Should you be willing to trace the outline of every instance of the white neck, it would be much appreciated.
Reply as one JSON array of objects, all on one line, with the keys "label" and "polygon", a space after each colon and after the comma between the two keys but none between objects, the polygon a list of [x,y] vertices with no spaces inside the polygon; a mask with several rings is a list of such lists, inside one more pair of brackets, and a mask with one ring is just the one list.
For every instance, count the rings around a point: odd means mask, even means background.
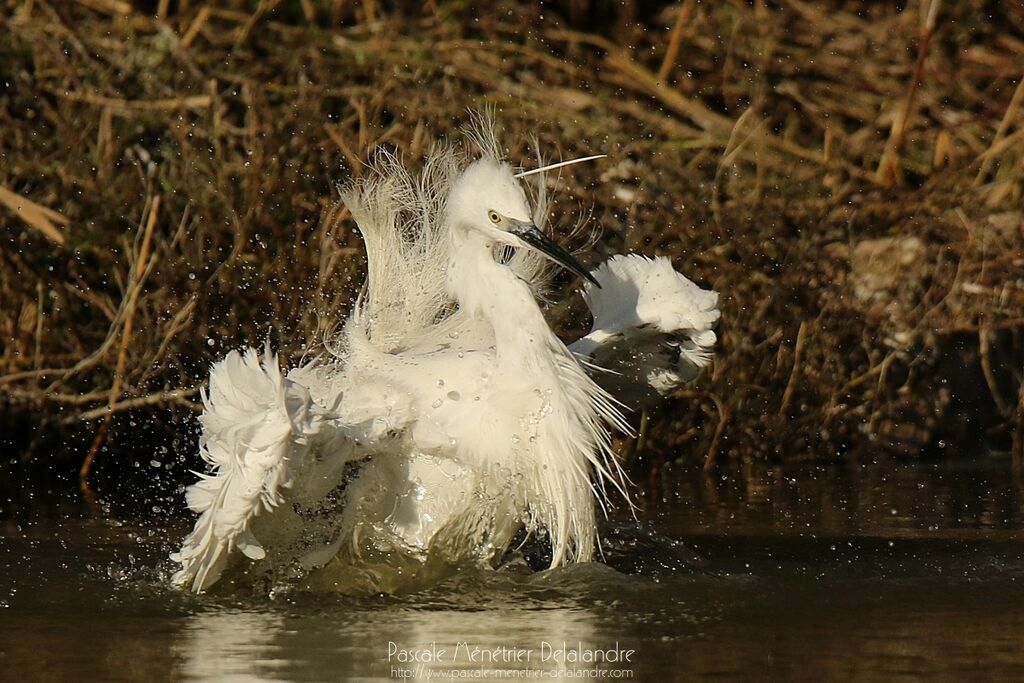
[{"label": "white neck", "polygon": [[510,369],[520,369],[533,365],[542,357],[551,358],[553,342],[556,348],[562,344],[550,330],[528,284],[509,268],[494,260],[494,242],[479,232],[455,228],[452,233],[452,247],[447,276],[449,292],[469,315],[486,320],[494,330],[498,366]]},{"label": "white neck", "polygon": [[531,484],[526,487],[528,507],[536,523],[550,532],[553,546],[552,567],[570,558],[590,559],[594,548],[594,492],[599,478],[622,490],[622,476],[610,450],[607,425],[615,425],[628,432],[628,426],[610,398],[590,378],[548,326],[529,285],[506,266],[494,261],[494,243],[481,233],[453,228],[447,276],[448,293],[458,301],[461,312],[487,321],[494,331],[496,358],[494,377],[499,388],[527,385],[541,390],[535,403],[525,406],[529,435],[527,457],[517,461]]}]

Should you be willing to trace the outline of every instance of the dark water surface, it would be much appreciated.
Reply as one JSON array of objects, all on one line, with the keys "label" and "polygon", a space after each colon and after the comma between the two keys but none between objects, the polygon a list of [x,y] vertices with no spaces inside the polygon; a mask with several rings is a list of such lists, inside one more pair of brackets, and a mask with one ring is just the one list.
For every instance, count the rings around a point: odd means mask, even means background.
[{"label": "dark water surface", "polygon": [[[679,496],[645,510],[640,524],[616,523],[605,529],[606,562],[534,575],[514,565],[505,571],[460,575],[427,591],[409,595],[352,597],[305,593],[264,596],[192,596],[167,587],[167,553],[185,530],[185,524],[121,519],[74,506],[60,514],[34,509],[9,510],[0,527],[0,681],[69,680],[206,680],[229,681],[433,680],[453,675],[462,680],[645,680],[1011,680],[1024,678],[1024,490],[1021,474],[1005,458],[964,462],[736,468],[707,477],[697,474],[679,476]],[[406,655],[438,660],[419,664],[402,662]]]}]

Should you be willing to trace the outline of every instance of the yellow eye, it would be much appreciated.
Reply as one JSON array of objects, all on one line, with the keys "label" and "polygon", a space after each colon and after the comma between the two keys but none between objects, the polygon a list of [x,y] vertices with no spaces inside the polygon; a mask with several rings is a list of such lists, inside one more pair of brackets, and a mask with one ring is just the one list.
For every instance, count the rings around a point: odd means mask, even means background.
[{"label": "yellow eye", "polygon": [[497,224],[501,221],[500,215],[492,210],[488,212],[488,218],[492,223]]}]

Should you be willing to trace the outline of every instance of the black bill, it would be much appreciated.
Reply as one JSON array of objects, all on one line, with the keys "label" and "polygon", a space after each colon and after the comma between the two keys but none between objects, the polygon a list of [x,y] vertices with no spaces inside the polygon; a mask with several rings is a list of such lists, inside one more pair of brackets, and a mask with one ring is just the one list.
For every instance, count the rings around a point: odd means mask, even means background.
[{"label": "black bill", "polygon": [[585,267],[572,255],[566,251],[548,237],[532,223],[516,222],[511,232],[531,247],[542,253],[561,266],[587,280],[600,289],[601,286]]}]

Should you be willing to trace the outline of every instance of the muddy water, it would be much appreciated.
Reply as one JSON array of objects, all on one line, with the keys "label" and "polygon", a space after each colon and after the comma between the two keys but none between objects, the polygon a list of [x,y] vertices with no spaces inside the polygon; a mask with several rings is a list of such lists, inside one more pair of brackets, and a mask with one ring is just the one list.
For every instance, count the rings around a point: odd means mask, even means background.
[{"label": "muddy water", "polygon": [[617,522],[605,528],[605,562],[534,575],[516,564],[498,572],[460,574],[426,591],[408,595],[351,597],[297,592],[260,596],[191,596],[166,587],[166,553],[184,530],[182,522],[120,517],[70,504],[57,515],[43,506],[8,511],[0,531],[0,680],[231,680],[240,681],[427,680],[450,675],[473,680],[689,679],[766,680],[1018,679],[1024,677],[1024,486],[1008,459],[990,458],[930,465],[881,463],[724,470],[711,477],[682,472],[673,484],[679,495],[648,507],[639,523]]}]

